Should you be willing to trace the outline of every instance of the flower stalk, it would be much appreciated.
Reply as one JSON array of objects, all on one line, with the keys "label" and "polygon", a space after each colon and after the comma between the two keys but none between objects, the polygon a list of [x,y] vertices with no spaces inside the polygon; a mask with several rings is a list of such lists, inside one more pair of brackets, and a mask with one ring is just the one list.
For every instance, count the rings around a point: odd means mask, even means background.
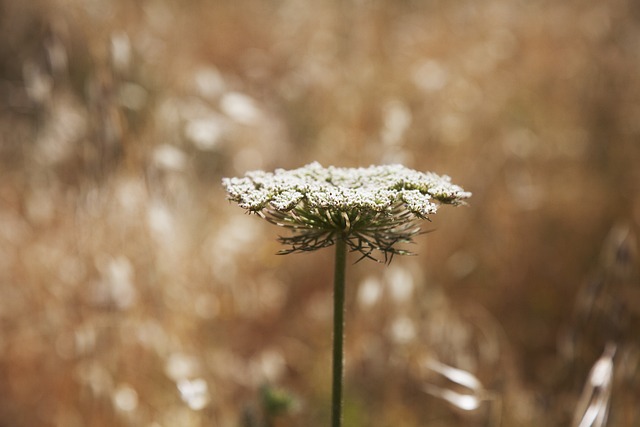
[{"label": "flower stalk", "polygon": [[334,285],[333,342],[333,359],[332,408],[332,427],[340,427],[342,423],[342,387],[343,377],[344,355],[343,345],[344,345],[345,286],[346,268],[346,243],[344,238],[340,238],[336,241],[335,258]]}]

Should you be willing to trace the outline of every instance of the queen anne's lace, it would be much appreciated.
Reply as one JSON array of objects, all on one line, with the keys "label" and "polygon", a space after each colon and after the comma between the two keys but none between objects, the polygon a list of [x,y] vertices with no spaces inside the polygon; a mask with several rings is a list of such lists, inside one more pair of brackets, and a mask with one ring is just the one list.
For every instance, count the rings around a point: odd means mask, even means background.
[{"label": "queen anne's lace", "polygon": [[388,262],[394,254],[409,254],[394,247],[396,243],[408,243],[420,231],[416,221],[435,213],[440,204],[460,205],[472,194],[451,183],[450,177],[415,171],[400,165],[372,166],[368,168],[325,168],[315,162],[301,168],[288,171],[279,168],[273,173],[258,171],[248,172],[243,178],[223,178],[223,184],[227,191],[229,200],[237,202],[239,206],[276,224],[291,229],[294,235],[288,237],[281,237],[279,241],[291,247],[280,253],[307,251],[332,245],[337,238],[344,238],[352,250],[361,252],[364,257],[370,257],[374,250],[380,250]]}]

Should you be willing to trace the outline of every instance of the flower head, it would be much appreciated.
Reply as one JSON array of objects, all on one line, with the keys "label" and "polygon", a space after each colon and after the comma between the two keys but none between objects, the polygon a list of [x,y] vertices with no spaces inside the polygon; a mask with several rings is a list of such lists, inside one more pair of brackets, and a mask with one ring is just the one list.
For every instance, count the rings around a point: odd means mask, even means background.
[{"label": "flower head", "polygon": [[253,171],[240,178],[223,178],[223,184],[230,199],[251,213],[255,213],[272,223],[290,229],[293,235],[278,239],[290,248],[282,250],[282,254],[314,250],[334,244],[337,239],[344,239],[351,250],[360,252],[363,258],[371,258],[374,251],[381,251],[386,262],[395,254],[410,254],[394,246],[398,243],[410,243],[420,231],[418,222],[435,213],[440,204],[461,205],[472,194],[451,183],[450,177],[415,171],[400,165],[373,166],[366,168],[351,168],[323,167],[316,162],[297,169],[289,170],[278,169],[274,172]]}]

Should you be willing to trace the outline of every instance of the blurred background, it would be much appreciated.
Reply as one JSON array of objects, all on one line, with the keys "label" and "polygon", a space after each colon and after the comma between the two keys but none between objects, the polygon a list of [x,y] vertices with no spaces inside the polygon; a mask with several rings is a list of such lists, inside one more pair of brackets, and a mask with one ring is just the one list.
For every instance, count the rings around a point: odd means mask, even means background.
[{"label": "blurred background", "polygon": [[473,194],[469,207],[442,207],[412,249],[416,257],[396,257],[388,267],[367,261],[348,266],[345,426],[640,426],[640,291],[636,237],[640,223],[640,3],[631,0],[343,1],[83,0],[0,0],[0,426],[212,426],[231,427],[320,426],[329,424],[332,250],[276,257],[278,229],[227,202],[219,181],[255,169],[296,168],[313,161],[343,167],[391,163],[447,175]]}]

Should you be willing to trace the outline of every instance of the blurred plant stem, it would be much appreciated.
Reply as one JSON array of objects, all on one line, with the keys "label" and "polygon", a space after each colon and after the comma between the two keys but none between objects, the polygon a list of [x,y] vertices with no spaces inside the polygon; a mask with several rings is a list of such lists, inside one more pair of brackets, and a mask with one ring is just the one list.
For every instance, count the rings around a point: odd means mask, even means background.
[{"label": "blurred plant stem", "polygon": [[343,353],[344,331],[345,284],[346,266],[346,242],[344,236],[340,236],[336,241],[334,285],[333,356],[333,374],[332,397],[332,427],[340,427],[342,423],[342,391],[343,369],[344,356]]}]

